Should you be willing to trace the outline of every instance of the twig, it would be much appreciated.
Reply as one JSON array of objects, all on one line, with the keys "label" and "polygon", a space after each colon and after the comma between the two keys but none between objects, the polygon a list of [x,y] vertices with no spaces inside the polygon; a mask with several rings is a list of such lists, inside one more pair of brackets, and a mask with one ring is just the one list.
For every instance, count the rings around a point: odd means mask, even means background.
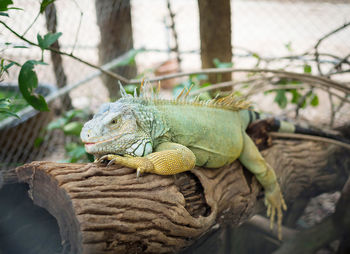
[{"label": "twig", "polygon": [[306,100],[308,96],[310,96],[313,92],[313,87],[311,87],[311,89],[307,92],[300,98],[299,99],[296,106],[295,111],[295,116],[298,120],[299,115],[299,111],[301,107],[302,107]]},{"label": "twig", "polygon": [[[99,70],[105,74],[106,74],[112,77],[125,83],[130,83],[129,80],[120,75],[117,74],[103,69],[99,66],[95,65],[80,58],[75,56],[72,54],[66,53],[50,47],[50,48],[47,49],[49,50],[56,53],[70,57],[76,60],[89,66]],[[16,32],[12,29],[5,23],[2,21],[0,21],[0,25],[1,24],[6,27],[9,31],[22,40],[33,46],[39,47],[39,45],[27,39]]]},{"label": "twig", "polygon": [[[328,96],[330,104],[330,110],[331,112],[329,126],[332,127],[333,127],[334,123],[335,115],[336,112],[334,106],[334,102],[332,94],[328,92]],[[329,88],[328,90],[330,90]]]},{"label": "twig", "polygon": [[350,22],[349,22],[333,30],[322,37],[318,40],[314,47],[315,53],[315,58],[317,63],[317,67],[320,74],[320,75],[324,76],[323,75],[320,65],[319,59],[319,55],[318,48],[322,41],[334,34],[340,31],[350,25]]},{"label": "twig", "polygon": [[176,58],[180,69],[181,63],[181,59],[179,51],[179,46],[178,37],[175,25],[175,18],[174,20],[175,15],[172,10],[171,7],[170,0],[167,0],[167,7],[168,9],[171,22],[170,26],[169,26],[172,32],[174,39],[175,45],[172,49],[175,53],[176,51]]},{"label": "twig", "polygon": [[[314,76],[314,75],[302,73],[291,72],[279,70],[265,69],[246,69],[224,68],[210,68],[208,69],[203,69],[198,71],[184,72],[177,73],[160,76],[148,79],[149,82],[155,82],[174,78],[192,75],[201,74],[221,73],[236,72],[267,73],[273,73],[278,74],[284,77],[295,79],[302,80],[312,83],[314,82],[322,86],[327,87],[332,87],[338,90],[342,91],[346,93],[350,93],[350,88],[338,82],[329,79],[325,77]],[[141,83],[142,80],[138,79],[127,80],[129,84],[136,84]]]},{"label": "twig", "polygon": [[40,10],[37,15],[33,21],[25,31],[22,35],[23,38],[26,34],[31,28],[37,20],[41,13],[40,14]]},{"label": "twig", "polygon": [[328,138],[316,136],[302,134],[294,133],[285,133],[273,132],[268,133],[273,137],[284,138],[302,139],[305,140],[317,141],[322,142],[334,144],[350,150],[350,144],[345,143],[340,141]]},{"label": "twig", "polygon": [[74,43],[72,49],[71,54],[73,54],[75,48],[78,40],[78,36],[81,26],[83,14],[83,12],[78,4],[75,0],[73,0],[73,4],[74,2],[75,4],[79,10],[80,12],[80,17],[78,26],[76,34]]}]

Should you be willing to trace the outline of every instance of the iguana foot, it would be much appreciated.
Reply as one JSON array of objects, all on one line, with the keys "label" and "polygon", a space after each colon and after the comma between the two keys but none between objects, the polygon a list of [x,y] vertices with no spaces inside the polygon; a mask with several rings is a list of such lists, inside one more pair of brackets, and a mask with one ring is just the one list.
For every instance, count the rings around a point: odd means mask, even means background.
[{"label": "iguana foot", "polygon": [[123,156],[112,154],[108,154],[101,157],[94,162],[99,163],[100,163],[106,160],[110,161],[107,163],[107,167],[111,165],[116,164],[136,169],[137,172],[136,175],[138,178],[142,173],[147,172],[152,172],[154,167],[153,168],[153,163],[148,159],[144,157]]},{"label": "iguana foot", "polygon": [[283,211],[281,210],[287,210],[287,207],[283,198],[279,185],[275,185],[277,186],[272,190],[268,191],[266,191],[265,196],[265,204],[267,207],[267,216],[270,217],[270,228],[272,229],[274,225],[275,218],[276,212],[277,214],[277,219],[278,235],[278,239],[281,240],[282,238],[282,225]]},{"label": "iguana foot", "polygon": [[116,157],[121,157],[121,156],[113,154],[109,154],[105,155],[100,157],[101,158],[96,158],[94,162],[95,163],[103,163],[105,161],[109,161],[107,165],[108,166],[112,165],[113,164],[118,164],[114,162],[116,162]]}]

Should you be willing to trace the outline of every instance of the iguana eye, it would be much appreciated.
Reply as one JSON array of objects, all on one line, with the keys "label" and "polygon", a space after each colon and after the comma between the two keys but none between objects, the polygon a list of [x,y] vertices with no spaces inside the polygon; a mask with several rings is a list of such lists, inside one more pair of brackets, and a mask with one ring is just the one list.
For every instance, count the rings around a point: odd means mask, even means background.
[{"label": "iguana eye", "polygon": [[111,124],[117,124],[118,123],[118,119],[113,119],[111,122]]}]

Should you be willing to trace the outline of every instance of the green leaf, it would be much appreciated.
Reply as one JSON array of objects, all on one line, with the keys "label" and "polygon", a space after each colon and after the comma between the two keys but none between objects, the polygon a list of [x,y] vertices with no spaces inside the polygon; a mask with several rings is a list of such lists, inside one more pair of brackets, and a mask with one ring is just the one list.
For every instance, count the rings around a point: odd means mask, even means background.
[{"label": "green leaf", "polygon": [[0,11],[5,11],[9,10],[8,6],[13,4],[13,1],[11,0],[1,0],[0,3]]},{"label": "green leaf", "polygon": [[290,42],[289,42],[285,44],[286,49],[290,52],[294,51],[293,50],[292,47],[292,43]]},{"label": "green leaf", "polygon": [[213,61],[214,64],[216,68],[232,68],[234,64],[231,62],[221,62],[218,58],[214,58]]},{"label": "green leaf", "polygon": [[44,139],[43,137],[37,137],[34,141],[34,147],[38,148],[43,143]]},{"label": "green leaf", "polygon": [[134,93],[135,87],[138,93],[139,89],[139,86],[135,84],[131,84],[129,85],[125,85],[124,88],[127,94],[129,94],[133,95]]},{"label": "green leaf", "polygon": [[279,107],[283,109],[284,108],[287,106],[287,98],[285,94],[285,91],[283,90],[278,90],[276,94],[276,96],[274,100],[279,106]]},{"label": "green leaf", "polygon": [[54,42],[58,40],[58,38],[63,34],[60,32],[56,33],[48,33],[43,37],[39,35],[41,34],[37,34],[37,38],[39,46],[42,50],[49,48]]},{"label": "green leaf", "polygon": [[284,78],[282,78],[275,84],[280,85],[287,85],[288,84],[288,80]]},{"label": "green leaf", "polygon": [[16,114],[14,113],[9,110],[4,109],[0,109],[0,114],[3,114],[12,116],[17,118],[20,119],[20,117]]},{"label": "green leaf", "polygon": [[292,98],[291,102],[295,104],[297,104],[300,98],[301,98],[301,94],[295,89],[293,89],[290,91],[292,94]]},{"label": "green leaf", "polygon": [[34,92],[35,88],[37,88],[38,84],[38,80],[36,72],[34,70],[34,66],[38,64],[46,64],[40,61],[28,60],[22,66],[19,74],[18,81],[20,91],[27,102],[36,109],[40,111],[49,111],[49,109],[45,100],[44,97]]},{"label": "green leaf", "polygon": [[306,64],[304,66],[304,73],[311,73],[312,71],[312,67],[310,65]]},{"label": "green leaf", "polygon": [[41,14],[44,13],[45,10],[47,6],[55,1],[56,0],[43,0],[41,3],[40,8],[40,12]]},{"label": "green leaf", "polygon": [[83,124],[81,122],[75,121],[73,122],[67,123],[63,128],[64,133],[67,135],[72,135],[80,137],[80,133],[83,127]]},{"label": "green leaf", "polygon": [[319,99],[317,95],[316,94],[312,94],[310,104],[311,106],[315,107],[319,105]]},{"label": "green leaf", "polygon": [[21,45],[17,45],[19,46],[15,46],[12,48],[29,48],[27,46]]},{"label": "green leaf", "polygon": [[50,130],[59,129],[63,129],[64,125],[68,122],[67,121],[65,118],[61,117],[51,122],[47,125],[47,130],[52,131]]},{"label": "green leaf", "polygon": [[136,57],[138,53],[146,51],[142,49],[137,50],[133,49],[135,50],[131,50],[126,58],[122,61],[115,65],[115,67],[122,66],[130,65],[134,65],[135,63],[135,57]]},{"label": "green leaf", "polygon": [[8,14],[4,12],[0,12],[0,16],[4,16],[9,17],[9,15]]},{"label": "green leaf", "polygon": [[13,112],[14,111],[12,107],[12,100],[8,98],[1,98],[0,101],[0,114],[3,114],[12,116],[17,118],[21,118],[18,115]]},{"label": "green leaf", "polygon": [[83,145],[79,145],[76,143],[69,143],[65,146],[66,152],[67,152],[69,157],[70,157],[69,162],[73,163],[78,161],[78,160],[83,158],[86,154],[85,149]]},{"label": "green leaf", "polygon": [[95,160],[94,156],[91,154],[86,153],[87,159],[88,157],[89,162],[94,162]]},{"label": "green leaf", "polygon": [[3,71],[7,72],[8,69],[12,66],[16,64],[15,62],[10,62],[10,63],[6,65],[3,67]]}]

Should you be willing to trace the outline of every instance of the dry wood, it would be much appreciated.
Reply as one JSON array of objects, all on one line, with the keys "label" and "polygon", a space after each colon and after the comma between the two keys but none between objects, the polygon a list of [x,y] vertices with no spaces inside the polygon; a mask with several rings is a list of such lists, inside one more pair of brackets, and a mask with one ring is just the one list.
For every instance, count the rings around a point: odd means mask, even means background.
[{"label": "dry wood", "polygon": [[[162,176],[146,174],[137,180],[134,170],[115,166],[106,167],[102,165],[90,164],[62,164],[50,162],[34,162],[17,168],[17,174],[20,181],[28,183],[30,187],[29,193],[36,204],[48,210],[57,220],[63,242],[70,253],[161,253],[178,251],[192,244],[204,234],[218,229],[225,223],[237,226],[261,210],[262,189],[253,176],[237,162],[219,169],[211,169],[197,168],[189,172],[174,176]],[[339,188],[343,183],[344,164],[333,167],[339,155],[339,147],[316,142],[273,140],[272,147],[262,152],[266,159],[275,169],[284,192],[286,201],[290,204],[299,196],[313,196],[321,191]]]}]

